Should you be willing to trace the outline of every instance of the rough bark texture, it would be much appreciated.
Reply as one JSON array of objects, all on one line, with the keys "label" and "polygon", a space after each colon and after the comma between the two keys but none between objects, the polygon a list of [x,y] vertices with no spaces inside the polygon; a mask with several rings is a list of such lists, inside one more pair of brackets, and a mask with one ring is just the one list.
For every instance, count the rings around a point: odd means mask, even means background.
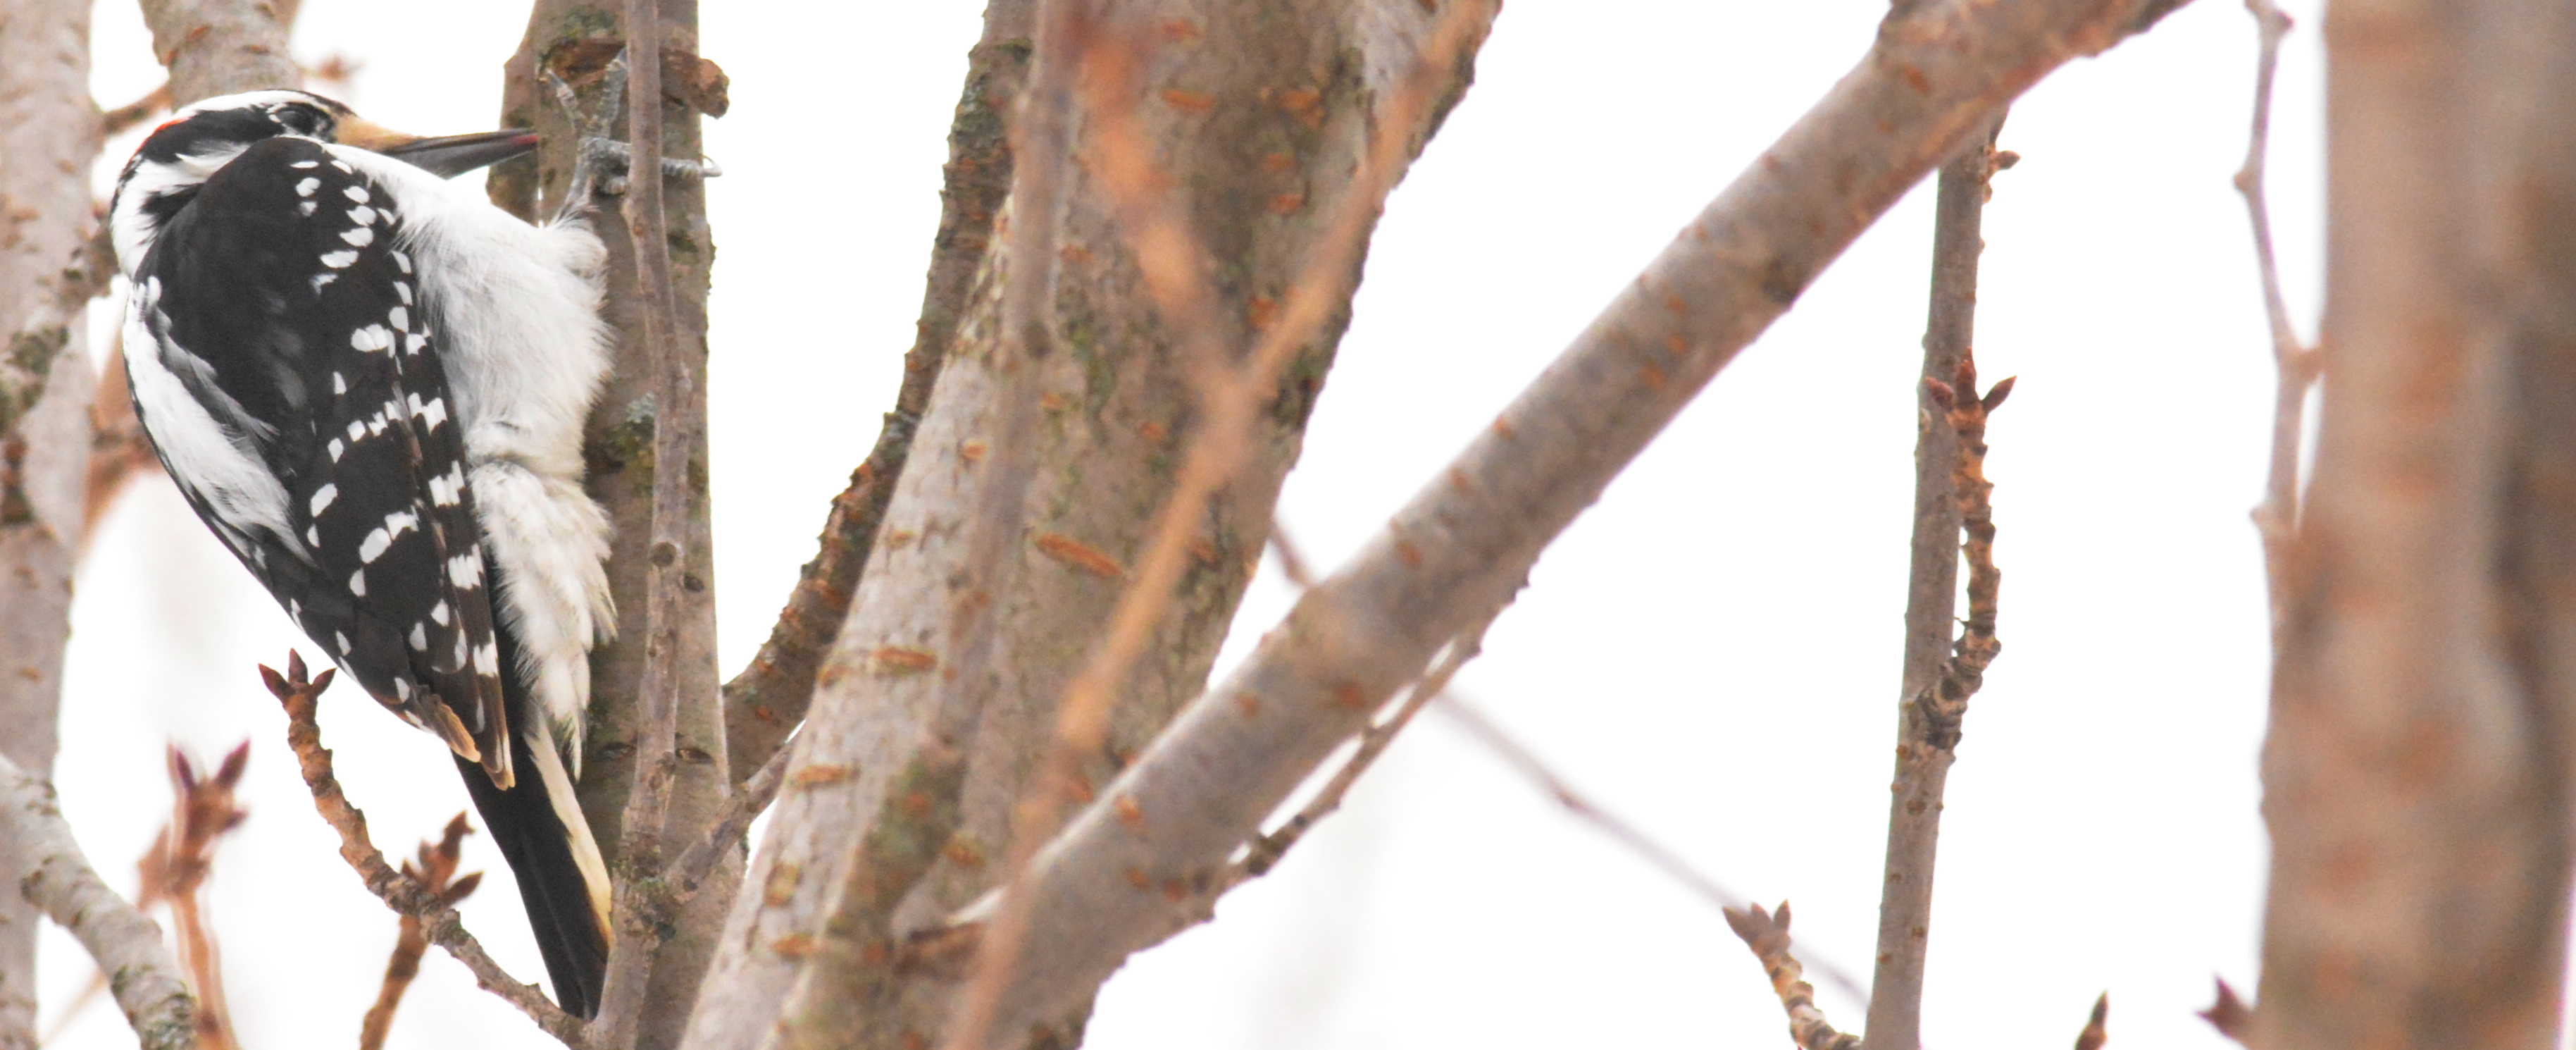
[{"label": "rough bark texture", "polygon": [[844,623],[947,355],[1009,189],[1013,171],[1004,118],[1027,73],[1030,49],[1026,30],[1034,0],[994,0],[988,6],[984,39],[971,51],[969,70],[950,133],[940,216],[915,343],[903,358],[904,376],[893,411],[887,412],[877,443],[833,504],[819,539],[819,554],[806,565],[771,635],[751,663],[725,686],[726,728],[732,775],[744,779],[761,769],[805,716],[824,660]]},{"label": "rough bark texture", "polygon": [[[635,761],[622,807],[621,836],[611,855],[619,868],[613,895],[614,927],[598,1013],[589,1037],[605,1050],[634,1048],[653,965],[669,915],[662,887],[665,837],[678,764],[677,726],[683,680],[693,689],[698,676],[681,662],[695,646],[682,639],[688,626],[709,627],[700,616],[707,586],[678,556],[682,547],[706,540],[706,501],[689,493],[689,471],[656,471],[649,493],[647,558],[643,561],[645,628],[627,643],[645,654],[630,724]],[[649,377],[648,396],[657,407],[651,457],[658,463],[688,462],[705,446],[704,347],[684,353],[674,337],[673,268],[664,211],[663,126],[661,49],[656,45],[626,65],[628,98],[641,101],[626,107],[630,174],[621,206],[635,265],[633,335]],[[660,40],[658,0],[627,0],[622,11],[628,39]],[[731,780],[718,766],[717,789],[729,790]],[[701,598],[689,598],[692,583]]]},{"label": "rough bark texture", "polygon": [[[1023,361],[1003,352],[999,247],[985,258],[851,616],[826,662],[789,784],[731,922],[689,1037],[690,1046],[750,1047],[765,1038],[795,983],[817,958],[846,976],[810,1000],[839,1020],[815,1026],[839,1045],[889,1046],[937,1036],[950,990],[944,982],[900,980],[890,948],[991,887],[1010,839],[1009,812],[1050,739],[1057,700],[1096,640],[1190,439],[1195,394],[1173,331],[1155,311],[1112,214],[1112,196],[1075,161],[1089,146],[1079,127],[1055,164],[1064,182],[1062,209],[1009,221],[1049,223],[1055,294],[1038,309],[1047,356]],[[1153,158],[1212,258],[1220,322],[1235,346],[1250,346],[1321,230],[1319,220],[1366,144],[1371,101],[1408,66],[1431,15],[1411,1],[1226,5],[1170,0],[1121,7],[1105,24],[1145,61],[1145,90],[1130,102],[1159,154]],[[1266,534],[1268,514],[1343,324],[1347,308],[1299,355],[1264,415],[1255,461],[1206,517],[1197,562],[1113,717],[1108,743],[1081,771],[1090,784],[1106,780],[1199,688]],[[1035,457],[1024,513],[1013,515],[1006,548],[1018,553],[974,585],[959,508],[975,506],[1013,451]],[[1012,385],[1033,392],[1034,448],[994,448],[1015,408],[996,397]],[[982,617],[997,640],[981,675],[955,673],[959,628]],[[1025,5],[1017,29],[987,40],[1029,47]]]},{"label": "rough bark texture", "polygon": [[1192,888],[1210,880],[1269,812],[1446,642],[1517,589],[1540,551],[1732,356],[1789,306],[1813,277],[1908,188],[1982,129],[1995,110],[2063,61],[2108,47],[2175,7],[2161,0],[2032,0],[2015,4],[1957,0],[1908,4],[1890,15],[1870,56],[1691,224],[1532,387],[1396,516],[1385,533],[1308,594],[1235,675],[1193,702],[1037,859],[1026,959],[994,1029],[1000,1046],[1081,1007],[1126,957],[1195,918]]},{"label": "rough bark texture", "polygon": [[1930,712],[1917,702],[1947,671],[1954,632],[1962,513],[1953,482],[1961,442],[1931,384],[1954,381],[1971,350],[1983,211],[1992,165],[1992,130],[1943,165],[1938,176],[1931,299],[1918,397],[1918,438],[1896,766],[1893,782],[1876,956],[1866,1029],[1876,1050],[1915,1050],[1920,1044],[1920,1014],[1941,806],[1947,773],[1955,757],[1955,732],[1946,740],[1928,724]]},{"label": "rough bark texture", "polygon": [[2576,685],[2576,332],[2576,134],[2564,119],[2576,96],[2576,12],[2545,2],[2391,0],[2336,5],[2329,16],[2329,298],[2322,343],[2326,392],[2310,491],[2291,558],[2263,774],[2274,853],[2255,1044],[2270,1050],[2554,1047],[2559,1022],[2569,878],[2568,780]]},{"label": "rough bark texture", "polygon": [[[638,754],[638,689],[643,670],[652,484],[657,468],[652,439],[659,407],[650,395],[654,379],[638,311],[634,252],[613,213],[591,218],[609,253],[605,315],[616,334],[615,365],[585,433],[589,491],[607,510],[616,531],[608,573],[619,612],[619,639],[592,654],[593,691],[579,787],[584,812],[604,849],[621,840],[621,821]],[[602,100],[602,70],[624,38],[613,6],[569,0],[538,0],[520,50],[506,63],[502,126],[535,128],[545,143],[536,157],[496,166],[489,184],[494,202],[527,218],[552,214],[571,174],[574,144],[569,118],[537,76],[542,61],[575,87],[587,105]],[[677,774],[666,825],[671,837],[691,842],[721,816],[730,787],[714,654],[715,632],[703,417],[687,471],[690,515],[679,557],[685,570],[673,677],[680,701],[676,734]],[[710,875],[710,887],[681,910],[657,954],[639,1029],[643,1048],[673,1046],[712,949],[740,864],[732,861]],[[706,299],[714,253],[700,183],[673,178],[663,185],[672,268],[673,344],[689,363],[698,397],[673,410],[702,412],[706,353]],[[663,155],[694,159],[702,154],[697,112],[665,92]],[[663,0],[660,10],[665,46],[695,53],[695,0]]]},{"label": "rough bark texture", "polygon": [[[0,13],[0,151],[0,354],[0,755],[37,778],[49,777],[56,751],[57,715],[75,560],[82,531],[92,374],[83,349],[81,311],[103,283],[110,261],[89,254],[92,217],[86,175],[99,147],[98,114],[88,92],[90,0],[21,0]],[[0,1050],[34,1046],[34,966],[39,912],[17,893],[0,892]],[[13,839],[0,839],[0,871],[20,872],[29,859]]]},{"label": "rough bark texture", "polygon": [[105,885],[80,849],[62,817],[50,783],[0,757],[0,840],[13,844],[11,865],[0,873],[24,900],[64,927],[91,953],[144,1050],[188,1050],[196,1045],[193,1001],[158,926]]},{"label": "rough bark texture", "polygon": [[256,89],[296,87],[302,78],[287,49],[287,25],[292,6],[215,0],[143,0],[141,6],[152,36],[156,56],[170,72],[169,91],[177,107],[209,97]]}]

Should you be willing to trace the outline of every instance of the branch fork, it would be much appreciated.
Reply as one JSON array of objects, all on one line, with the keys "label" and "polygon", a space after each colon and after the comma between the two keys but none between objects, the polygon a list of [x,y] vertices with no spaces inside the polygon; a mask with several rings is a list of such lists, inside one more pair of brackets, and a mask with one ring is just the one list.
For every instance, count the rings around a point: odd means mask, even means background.
[{"label": "branch fork", "polygon": [[589,1049],[583,1021],[559,1008],[534,986],[519,982],[498,965],[464,927],[451,902],[426,885],[392,867],[370,839],[364,814],[349,801],[335,777],[332,752],[322,747],[315,715],[318,698],[332,683],[337,670],[328,668],[311,677],[299,653],[290,652],[285,673],[261,665],[260,671],[267,688],[281,702],[289,721],[288,742],[320,814],[341,837],[340,853],[374,894],[396,913],[417,922],[428,942],[438,945],[473,971],[478,985],[510,1002],[550,1035],[576,1050]]}]

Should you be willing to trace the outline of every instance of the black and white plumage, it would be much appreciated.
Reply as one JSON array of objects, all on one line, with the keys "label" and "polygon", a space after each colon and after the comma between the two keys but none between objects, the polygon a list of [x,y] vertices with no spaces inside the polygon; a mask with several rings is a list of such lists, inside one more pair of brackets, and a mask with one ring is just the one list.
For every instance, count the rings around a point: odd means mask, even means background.
[{"label": "black and white plumage", "polygon": [[603,248],[579,217],[532,227],[444,178],[527,150],[535,140],[522,132],[423,140],[371,126],[337,103],[299,91],[263,91],[212,99],[183,110],[149,137],[123,172],[109,222],[122,269],[133,282],[124,337],[135,407],[165,466],[191,505],[316,643],[381,704],[445,740],[517,878],[562,1005],[583,1015],[595,1008],[606,947],[607,873],[571,790],[589,690],[588,649],[614,626],[605,575],[608,521],[582,490],[581,428],[609,362],[599,310]]}]

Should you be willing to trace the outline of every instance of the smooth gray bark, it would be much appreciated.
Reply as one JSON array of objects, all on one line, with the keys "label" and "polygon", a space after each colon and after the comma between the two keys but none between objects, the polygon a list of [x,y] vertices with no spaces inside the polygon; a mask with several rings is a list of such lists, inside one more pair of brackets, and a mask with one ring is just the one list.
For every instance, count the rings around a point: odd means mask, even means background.
[{"label": "smooth gray bark", "polygon": [[1787,309],[1820,270],[1932,168],[1985,128],[1993,113],[2062,62],[2112,46],[2177,6],[2160,0],[1907,3],[1890,15],[1865,60],[1690,224],[1555,363],[1354,558],[1309,592],[1234,675],[1199,698],[1040,855],[1027,957],[994,1025],[996,1047],[1084,1002],[1128,956],[1195,920],[1207,905],[1189,890],[1208,882],[1286,796],[1449,641],[1516,591],[1541,551],[1742,347]]},{"label": "smooth gray bark", "polygon": [[2564,116],[2576,102],[2576,12],[2554,2],[2390,0],[2333,6],[2328,20],[2328,296],[2321,348],[2324,388],[2311,483],[2289,548],[2264,765],[2264,811],[2274,844],[2253,1044],[2272,1050],[2556,1047],[2560,1028],[2571,858],[2570,793],[2576,746],[2576,305],[2576,130]]},{"label": "smooth gray bark", "polygon": [[[953,978],[900,971],[889,949],[995,885],[1012,844],[1011,813],[1052,742],[1057,702],[1101,634],[1200,419],[1180,322],[1162,315],[1146,289],[1114,187],[1102,183],[1088,118],[1074,118],[1070,140],[1049,157],[1016,156],[1019,175],[1048,164],[1065,180],[1060,208],[1036,215],[1015,200],[1009,222],[1047,224],[1039,336],[1018,342],[1003,330],[1002,237],[987,254],[847,621],[823,669],[789,782],[734,912],[687,1038],[692,1047],[751,1047],[765,1038],[796,987],[825,970],[841,975],[807,987],[802,1030],[837,1044],[894,1047],[940,1036]],[[1324,0],[1256,6],[1165,0],[1107,8],[1101,44],[1130,47],[1140,88],[1112,104],[1136,123],[1160,170],[1149,205],[1176,208],[1216,266],[1207,316],[1229,346],[1251,346],[1297,276],[1368,141],[1371,104],[1408,71],[1434,16],[1414,0]],[[1085,784],[1105,783],[1199,688],[1266,535],[1270,510],[1346,318],[1347,291],[1320,332],[1296,353],[1259,420],[1251,463],[1204,515],[1193,565],[1110,717],[1106,744],[1080,764]],[[1002,557],[987,563],[972,556],[975,509],[995,500]],[[1466,83],[1463,60],[1420,126],[1403,129],[1409,157]],[[1017,414],[1033,420],[1034,446],[1005,447]],[[1029,472],[1024,502],[1005,493],[1022,456]]]},{"label": "smooth gray bark", "polygon": [[[92,222],[86,175],[99,146],[98,113],[88,91],[90,4],[87,0],[19,0],[0,19],[0,204],[0,413],[0,755],[39,779],[50,775],[57,744],[57,715],[76,553],[81,531],[90,432],[87,408],[93,383],[83,347],[82,310],[103,283],[108,261],[89,255]],[[0,1050],[33,1047],[35,941],[40,914],[15,892],[0,892]],[[0,871],[17,872],[28,859],[14,839],[0,838]]]},{"label": "smooth gray bark", "polygon": [[0,757],[0,840],[11,844],[10,866],[0,871],[19,892],[12,893],[64,927],[87,949],[110,980],[111,991],[145,1050],[185,1050],[196,1045],[195,1002],[157,925],[105,885],[80,849],[61,816],[51,783]]}]

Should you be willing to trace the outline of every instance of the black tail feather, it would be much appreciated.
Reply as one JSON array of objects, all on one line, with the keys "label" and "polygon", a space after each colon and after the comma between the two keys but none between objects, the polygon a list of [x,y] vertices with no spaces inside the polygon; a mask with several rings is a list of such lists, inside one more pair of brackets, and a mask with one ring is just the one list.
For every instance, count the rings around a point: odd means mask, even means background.
[{"label": "black tail feather", "polygon": [[517,784],[509,791],[498,790],[479,765],[458,759],[457,765],[485,825],[513,873],[560,1007],[584,1019],[595,1015],[605,977],[607,942],[591,904],[588,887],[574,857],[570,836],[548,798],[544,778],[538,775],[527,733],[514,732],[509,736]]}]

